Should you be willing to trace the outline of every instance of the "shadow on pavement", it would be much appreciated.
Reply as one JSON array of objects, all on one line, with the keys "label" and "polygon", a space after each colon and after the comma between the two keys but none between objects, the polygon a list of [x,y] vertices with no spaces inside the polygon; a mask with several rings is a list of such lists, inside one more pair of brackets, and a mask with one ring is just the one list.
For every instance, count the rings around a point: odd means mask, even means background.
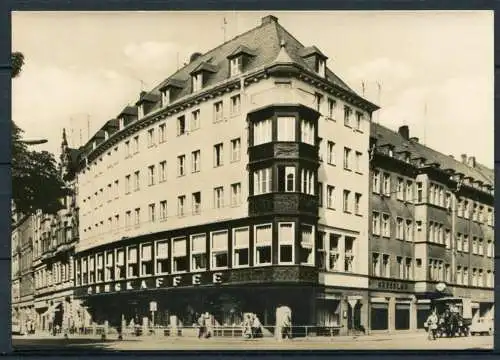
[{"label": "shadow on pavement", "polygon": [[[71,353],[84,350],[85,352],[106,351],[115,351],[112,347],[114,343],[119,342],[116,340],[79,339],[78,338],[68,339],[59,338],[53,339],[40,339],[27,338],[23,339],[12,339],[12,347],[14,352],[24,352],[57,351],[58,353],[65,352],[69,352]],[[132,342],[137,340],[122,340],[128,342]]]}]

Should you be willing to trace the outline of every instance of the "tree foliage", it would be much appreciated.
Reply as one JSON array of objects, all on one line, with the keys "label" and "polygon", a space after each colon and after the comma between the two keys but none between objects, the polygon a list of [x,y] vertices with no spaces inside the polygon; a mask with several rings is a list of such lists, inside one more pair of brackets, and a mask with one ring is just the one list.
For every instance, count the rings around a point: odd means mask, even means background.
[{"label": "tree foliage", "polygon": [[11,54],[12,70],[12,78],[16,77],[21,73],[22,67],[24,64],[24,55],[20,52],[14,52]]},{"label": "tree foliage", "polygon": [[[32,214],[39,209],[48,214],[53,214],[62,208],[61,198],[67,195],[67,191],[58,169],[54,155],[46,151],[32,151],[28,147],[22,140],[22,131],[12,120],[12,198],[17,211],[26,215]],[[24,57],[22,53],[12,53],[12,77],[15,78],[20,74],[24,61]]]}]

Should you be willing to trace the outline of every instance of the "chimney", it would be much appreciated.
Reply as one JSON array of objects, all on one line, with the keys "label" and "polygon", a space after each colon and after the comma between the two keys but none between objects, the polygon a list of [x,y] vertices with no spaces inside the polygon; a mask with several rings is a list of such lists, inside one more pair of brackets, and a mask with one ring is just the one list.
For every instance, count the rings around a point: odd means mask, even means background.
[{"label": "chimney", "polygon": [[476,165],[476,160],[475,156],[470,156],[468,160],[468,165],[471,167],[475,167]]},{"label": "chimney", "polygon": [[200,57],[201,55],[202,57],[202,54],[198,52],[194,52],[190,57],[190,63],[194,61]]},{"label": "chimney", "polygon": [[467,164],[467,154],[461,154],[462,163],[465,164]]},{"label": "chimney", "polygon": [[417,137],[411,137],[409,140],[413,142],[419,143],[417,142],[419,142],[419,138]]},{"label": "chimney", "polygon": [[409,140],[409,127],[406,125],[399,127],[398,132],[405,140]]},{"label": "chimney", "polygon": [[261,20],[261,24],[263,25],[275,22],[276,23],[278,22],[278,18],[272,15],[270,15],[263,17]]}]

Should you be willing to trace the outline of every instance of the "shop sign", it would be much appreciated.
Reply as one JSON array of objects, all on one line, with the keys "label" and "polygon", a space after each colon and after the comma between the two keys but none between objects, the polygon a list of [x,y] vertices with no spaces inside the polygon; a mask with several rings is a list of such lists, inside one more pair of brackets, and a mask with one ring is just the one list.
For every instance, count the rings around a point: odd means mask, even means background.
[{"label": "shop sign", "polygon": [[412,284],[405,282],[386,280],[370,280],[370,288],[372,288],[380,290],[387,290],[408,291],[413,291]]},{"label": "shop sign", "polygon": [[[86,294],[90,295],[102,293],[109,293],[127,291],[142,290],[164,288],[170,288],[214,284],[219,284],[223,282],[223,272],[216,272],[214,273],[184,274],[173,276],[167,276],[152,278],[112,282],[110,283],[93,285],[86,288]],[[85,288],[80,288],[81,290],[85,290]]]}]

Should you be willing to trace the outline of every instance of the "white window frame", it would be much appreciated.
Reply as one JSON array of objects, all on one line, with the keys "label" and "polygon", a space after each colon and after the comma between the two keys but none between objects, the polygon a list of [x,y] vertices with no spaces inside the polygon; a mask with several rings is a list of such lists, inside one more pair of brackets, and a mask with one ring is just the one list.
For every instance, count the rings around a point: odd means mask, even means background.
[{"label": "white window frame", "polygon": [[277,116],[277,141],[282,142],[296,142],[296,118],[293,116]]},{"label": "white window frame", "polygon": [[[232,263],[232,268],[240,268],[249,267],[250,265],[250,229],[247,225],[247,227],[243,227],[237,228],[232,229],[232,240],[233,244],[232,255],[233,262]],[[245,265],[236,264],[237,252],[237,250],[242,250],[247,249],[248,258],[247,259],[247,264]],[[246,246],[238,245],[236,243],[236,235],[237,231],[246,231],[247,239]],[[239,260],[239,255],[238,258]]]},{"label": "white window frame", "polygon": [[[175,241],[184,240],[187,246],[188,244],[189,246],[188,239],[185,235],[180,237],[176,237],[171,239],[171,244],[172,248],[171,251],[172,255],[171,264],[171,273],[174,274],[186,273],[188,271],[189,267],[188,265],[187,270],[175,271],[175,259],[180,257],[175,257]],[[184,249],[185,253],[184,257],[187,259],[189,265],[189,259],[187,256],[187,247]]]},{"label": "white window frame", "polygon": [[264,168],[253,172],[254,181],[254,185],[253,194],[258,195],[270,193],[272,192],[272,168]]},{"label": "white window frame", "polygon": [[[240,205],[242,201],[241,200],[241,183],[233,183],[235,184],[231,184],[231,205],[232,207]],[[237,190],[235,193],[235,189]]]},{"label": "white window frame", "polygon": [[[208,254],[207,248],[206,233],[197,233],[199,234],[194,234],[190,236],[190,241],[189,245],[191,250],[190,258],[190,262],[191,272],[202,272],[207,270],[208,262],[207,256]],[[205,256],[205,267],[196,268],[194,267],[195,263],[194,258],[195,255],[202,255],[204,254]],[[203,251],[194,249],[194,244],[193,240],[197,238],[203,238],[204,247]]]},{"label": "white window frame", "polygon": [[[283,265],[287,265],[294,264],[295,260],[295,223],[293,222],[279,222],[278,225],[278,264]],[[281,261],[281,246],[283,245],[292,247],[292,256],[291,261],[287,262],[285,262]],[[287,239],[283,240],[281,237],[281,230],[282,226],[288,226],[291,225],[292,239]]]},{"label": "white window frame", "polygon": [[241,98],[240,94],[236,94],[238,95],[231,96],[230,101],[230,112],[231,116],[234,116],[239,114],[241,110]]},{"label": "white window frame", "polygon": [[213,122],[216,123],[222,122],[224,119],[224,115],[223,104],[222,100],[220,101],[216,101],[213,105]]},{"label": "white window frame", "polygon": [[160,144],[166,142],[166,123],[163,123],[159,125],[159,142]]},{"label": "white window frame", "polygon": [[224,165],[224,147],[223,143],[219,143],[215,145],[214,145],[213,149],[214,157],[214,167],[220,167]]},{"label": "white window frame", "polygon": [[200,109],[198,109],[191,112],[191,117],[190,130],[193,131],[194,131],[200,128],[200,118],[201,114]]},{"label": "white window frame", "polygon": [[191,156],[192,154],[192,173],[195,173],[200,172],[201,153],[201,151],[199,150],[194,150],[196,151],[192,151]]},{"label": "white window frame", "polygon": [[266,120],[261,120],[253,124],[253,145],[255,146],[271,142],[272,140],[272,119],[264,119]]},{"label": "white window frame", "polygon": [[231,140],[231,162],[235,162],[240,161],[241,157],[241,138],[236,138]]},{"label": "white window frame", "polygon": [[[315,237],[316,239],[315,232],[315,226],[310,224],[305,223],[301,223],[300,226],[300,240],[301,240],[299,245],[301,249],[303,248],[305,249],[310,247],[311,249],[311,261],[309,262],[302,262],[301,260],[301,265],[306,266],[315,266]],[[310,227],[311,231],[311,242],[310,244],[303,241],[303,227]]]},{"label": "white window frame", "polygon": [[217,186],[219,187],[215,187],[213,191],[214,197],[214,208],[216,209],[220,209],[224,208],[224,187],[222,186]]},{"label": "white window frame", "polygon": [[327,144],[327,163],[330,165],[336,165],[335,148],[335,142],[331,141],[328,141]]},{"label": "white window frame", "polygon": [[335,208],[335,186],[331,185],[327,185],[327,208],[330,209],[334,210]]},{"label": "white window frame", "polygon": [[[254,258],[253,265],[256,266],[270,266],[272,265],[273,255],[272,257],[273,251],[273,246],[272,242],[273,232],[273,224],[271,223],[264,223],[266,224],[262,224],[254,225],[254,248],[253,250],[254,254]],[[259,243],[257,242],[257,238],[258,228],[269,227],[270,229],[270,239],[264,243]],[[258,249],[262,247],[269,247],[270,249],[270,261],[268,262],[263,263],[258,261],[259,260]]]},{"label": "white window frame", "polygon": [[[160,272],[159,269],[158,265],[158,261],[165,261],[170,264],[171,264],[171,260],[169,258],[169,252],[171,244],[168,240],[162,239],[164,240],[158,240],[154,242],[155,249],[154,256],[154,271],[155,275],[160,275],[170,273],[168,271]],[[159,250],[159,244],[166,244],[167,250],[167,255],[161,257],[160,258],[158,248]]]},{"label": "white window frame", "polygon": [[159,178],[159,182],[165,182],[167,179],[167,163],[166,161],[162,161],[158,164],[160,165]]},{"label": "white window frame", "polygon": [[186,196],[184,195],[181,195],[177,196],[177,215],[178,217],[182,217],[186,215],[185,209],[186,203]]},{"label": "white window frame", "polygon": [[186,175],[185,156],[184,154],[182,155],[177,156],[177,176],[180,177],[184,176]]},{"label": "white window frame", "polygon": [[[153,256],[154,247],[154,243],[142,243],[144,244],[140,244],[139,251],[139,258],[140,264],[139,273],[141,277],[154,276],[155,274],[155,260]],[[149,246],[151,249],[151,257],[149,261],[152,263],[152,273],[150,274],[145,274],[143,266],[143,263],[148,261],[147,259],[143,259],[143,249]]]},{"label": "white window frame", "polygon": [[[221,230],[217,231],[214,231],[210,233],[210,269],[217,270],[223,269],[227,269],[229,266],[230,259],[229,258],[230,254],[229,249],[229,231],[227,230]],[[216,249],[213,242],[214,238],[214,235],[223,234],[224,232],[226,239],[226,245],[225,249]],[[222,253],[222,254],[225,253],[227,257],[227,265],[225,266],[220,267],[214,266],[216,265],[215,256]]]}]

